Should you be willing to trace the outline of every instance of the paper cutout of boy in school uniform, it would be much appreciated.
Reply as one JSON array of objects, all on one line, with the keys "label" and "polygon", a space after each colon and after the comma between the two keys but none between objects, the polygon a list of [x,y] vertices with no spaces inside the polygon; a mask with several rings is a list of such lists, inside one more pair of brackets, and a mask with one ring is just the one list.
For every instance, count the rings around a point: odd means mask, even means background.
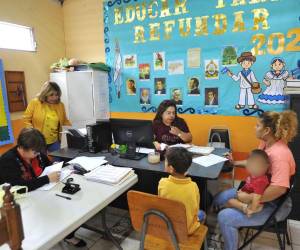
[{"label": "paper cutout of boy in school uniform", "polygon": [[255,103],[253,94],[251,90],[251,84],[258,82],[253,71],[249,68],[254,64],[256,60],[256,59],[255,55],[254,57],[251,52],[243,52],[237,59],[237,61],[241,66],[243,69],[236,75],[226,68],[228,76],[232,78],[235,81],[240,81],[240,95],[238,104],[234,106],[237,110],[242,109],[245,107],[246,103],[246,97],[247,99],[247,105],[249,109],[258,109],[259,107]]}]

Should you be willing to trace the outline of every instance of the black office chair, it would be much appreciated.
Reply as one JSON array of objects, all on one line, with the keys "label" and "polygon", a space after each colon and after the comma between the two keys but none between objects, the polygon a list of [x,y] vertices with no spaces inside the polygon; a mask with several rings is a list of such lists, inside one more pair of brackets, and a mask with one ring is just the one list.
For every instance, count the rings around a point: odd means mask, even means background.
[{"label": "black office chair", "polygon": [[[287,192],[287,193],[282,196],[278,199],[277,205],[275,209],[263,225],[257,226],[241,227],[240,230],[245,229],[247,230],[246,233],[243,244],[239,249],[239,250],[243,249],[249,244],[260,234],[264,231],[269,232],[276,233],[279,245],[281,250],[285,250],[285,248],[286,242],[289,246],[291,244],[288,233],[288,222],[287,224],[288,214],[284,220],[282,220],[278,221],[276,217],[277,212],[281,209],[287,200],[290,199],[290,195],[293,189],[294,185],[294,177],[291,177],[290,184],[291,182],[291,187]],[[250,230],[254,230],[258,231],[256,232],[248,239],[249,234]],[[282,234],[282,239],[281,237]]]},{"label": "black office chair", "polygon": [[[225,127],[219,126],[215,127],[212,127],[210,130],[208,140],[208,145],[217,148],[226,148],[230,150],[231,150],[230,135],[229,129]],[[234,171],[234,167],[228,160],[224,165],[221,171],[223,173],[231,173],[232,185],[233,187],[234,185],[234,176],[235,178]]]}]

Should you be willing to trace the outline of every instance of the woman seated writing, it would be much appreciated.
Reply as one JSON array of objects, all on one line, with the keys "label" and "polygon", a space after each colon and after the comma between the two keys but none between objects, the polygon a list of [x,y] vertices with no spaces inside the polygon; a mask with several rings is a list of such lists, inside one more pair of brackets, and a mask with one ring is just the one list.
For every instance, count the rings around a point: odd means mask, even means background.
[{"label": "woman seated writing", "polygon": [[190,143],[192,140],[192,136],[186,123],[183,119],[177,116],[176,104],[171,100],[163,100],[160,104],[153,122],[153,129],[155,137],[155,141],[154,144],[156,149],[160,151],[164,151],[164,144],[169,145],[173,145],[179,143]]},{"label": "woman seated writing", "polygon": [[24,128],[21,132],[18,138],[17,142],[17,146],[14,147],[1,156],[0,161],[0,184],[6,182],[12,185],[18,185],[27,186],[29,191],[34,190],[50,182],[55,182],[59,181],[60,172],[54,172],[49,174],[45,176],[39,177],[45,167],[51,165],[51,163],[46,155],[41,152],[46,152],[46,143],[44,137],[41,132],[36,129],[30,128]]},{"label": "woman seated writing", "polygon": [[[46,142],[44,136],[39,130],[32,128],[23,128],[17,140],[17,145],[3,154],[0,158],[0,184],[9,183],[12,185],[16,185],[27,186],[29,191],[32,191],[42,186],[51,182],[58,182],[60,178],[60,172],[53,172],[44,176],[40,176],[44,169],[51,164],[47,156],[42,152],[46,152]],[[66,242],[76,247],[81,247],[86,246],[86,242],[74,236],[74,231],[65,238]]]}]

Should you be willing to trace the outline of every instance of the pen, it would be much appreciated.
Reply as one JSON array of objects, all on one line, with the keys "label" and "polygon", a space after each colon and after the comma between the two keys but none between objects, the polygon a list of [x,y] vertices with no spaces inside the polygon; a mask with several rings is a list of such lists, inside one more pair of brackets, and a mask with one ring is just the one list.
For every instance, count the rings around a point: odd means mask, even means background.
[{"label": "pen", "polygon": [[71,200],[71,197],[66,196],[58,194],[55,194],[55,195],[66,199]]}]

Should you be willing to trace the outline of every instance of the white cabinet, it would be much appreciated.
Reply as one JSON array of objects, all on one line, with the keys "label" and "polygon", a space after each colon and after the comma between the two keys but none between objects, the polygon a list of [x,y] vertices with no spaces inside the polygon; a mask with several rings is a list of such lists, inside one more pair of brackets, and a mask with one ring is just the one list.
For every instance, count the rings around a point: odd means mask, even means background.
[{"label": "white cabinet", "polygon": [[67,115],[71,122],[73,127],[77,128],[84,127],[88,124],[97,122],[95,120],[109,119],[109,103],[108,80],[107,72],[92,70],[86,71],[62,72],[50,73],[50,81],[54,81],[60,86],[62,93],[61,101],[64,103]]}]

